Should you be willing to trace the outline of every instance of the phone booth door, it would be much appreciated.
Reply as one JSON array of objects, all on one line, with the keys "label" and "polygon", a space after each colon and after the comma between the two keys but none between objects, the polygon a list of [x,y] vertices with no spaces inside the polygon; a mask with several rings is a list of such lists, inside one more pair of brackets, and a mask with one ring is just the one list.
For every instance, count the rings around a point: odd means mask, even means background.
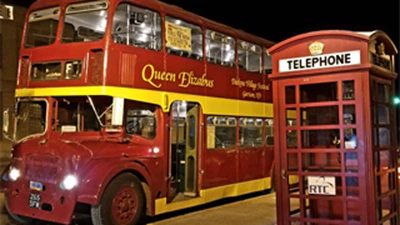
[{"label": "phone booth door", "polygon": [[349,74],[345,73],[328,78],[307,77],[280,82],[279,87],[280,96],[286,96],[281,98],[279,123],[286,127],[279,133],[281,150],[278,158],[281,159],[281,178],[285,180],[282,184],[282,198],[286,200],[288,206],[284,214],[288,221],[283,224],[318,224],[322,223],[341,224],[346,221],[361,221],[360,211],[361,207],[359,181],[365,178],[363,164],[365,155],[356,150],[363,147],[363,143],[358,143],[358,137],[363,137],[363,124],[356,119],[361,118],[358,112],[362,111],[362,107],[358,105],[356,100],[363,97],[359,80],[361,75],[356,73]]}]

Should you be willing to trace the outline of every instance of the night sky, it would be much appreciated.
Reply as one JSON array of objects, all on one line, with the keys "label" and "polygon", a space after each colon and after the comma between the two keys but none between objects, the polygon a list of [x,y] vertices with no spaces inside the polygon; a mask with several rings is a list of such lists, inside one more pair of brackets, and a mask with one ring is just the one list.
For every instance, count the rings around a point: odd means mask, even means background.
[{"label": "night sky", "polygon": [[[319,30],[334,29],[340,29],[356,31],[363,31],[382,30],[390,36],[399,50],[400,49],[399,24],[400,18],[399,13],[400,11],[399,0],[353,0],[317,1],[295,0],[255,1],[257,0],[238,1],[228,0],[162,0],[163,2],[176,5],[186,10],[197,14],[207,18],[250,33],[275,42],[279,42],[296,35],[307,32]],[[19,4],[30,5],[34,0],[3,0],[3,2],[11,2]],[[400,64],[397,59],[396,70],[398,73]]]}]

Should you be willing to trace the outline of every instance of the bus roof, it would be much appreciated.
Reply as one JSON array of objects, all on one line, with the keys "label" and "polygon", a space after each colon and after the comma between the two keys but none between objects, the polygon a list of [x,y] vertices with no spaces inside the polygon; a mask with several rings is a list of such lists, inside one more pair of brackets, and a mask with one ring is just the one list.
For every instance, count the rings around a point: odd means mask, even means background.
[{"label": "bus roof", "polygon": [[[119,2],[131,2],[135,4],[153,9],[163,14],[178,17],[189,22],[195,23],[201,26],[209,28],[225,34],[227,35],[231,35],[243,40],[264,46],[264,47],[268,48],[274,45],[276,43],[271,41],[246,32],[241,30],[236,29],[226,25],[219,23],[185,10],[180,7],[174,5],[168,4],[158,0],[138,0],[132,1],[108,0],[111,4]],[[58,5],[64,5],[69,3],[82,2],[82,0],[36,0],[30,7],[29,11],[34,10],[40,8]]]}]

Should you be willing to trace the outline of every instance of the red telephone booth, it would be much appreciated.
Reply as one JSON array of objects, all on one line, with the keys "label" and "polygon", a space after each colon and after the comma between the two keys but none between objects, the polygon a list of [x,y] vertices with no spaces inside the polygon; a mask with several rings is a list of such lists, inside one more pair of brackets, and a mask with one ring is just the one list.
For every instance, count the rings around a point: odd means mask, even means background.
[{"label": "red telephone booth", "polygon": [[277,124],[274,135],[278,138],[275,145],[276,167],[277,217],[279,225],[349,224],[372,225],[382,224],[387,225],[399,225],[399,200],[396,123],[395,110],[392,100],[394,96],[394,82],[397,76],[394,69],[394,57],[397,53],[397,49],[389,37],[383,31],[365,32],[356,32],[331,30],[307,33],[286,40],[274,46],[269,50],[272,57],[273,71],[270,77],[273,81],[273,101]]}]

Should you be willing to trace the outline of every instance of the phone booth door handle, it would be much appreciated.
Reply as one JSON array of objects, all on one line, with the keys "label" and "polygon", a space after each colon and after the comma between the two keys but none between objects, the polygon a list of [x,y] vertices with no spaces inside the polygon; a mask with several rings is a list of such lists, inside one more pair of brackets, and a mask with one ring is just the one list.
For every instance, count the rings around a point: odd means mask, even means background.
[{"label": "phone booth door handle", "polygon": [[286,171],[287,170],[283,169],[281,171],[281,177],[284,179],[286,179]]}]

